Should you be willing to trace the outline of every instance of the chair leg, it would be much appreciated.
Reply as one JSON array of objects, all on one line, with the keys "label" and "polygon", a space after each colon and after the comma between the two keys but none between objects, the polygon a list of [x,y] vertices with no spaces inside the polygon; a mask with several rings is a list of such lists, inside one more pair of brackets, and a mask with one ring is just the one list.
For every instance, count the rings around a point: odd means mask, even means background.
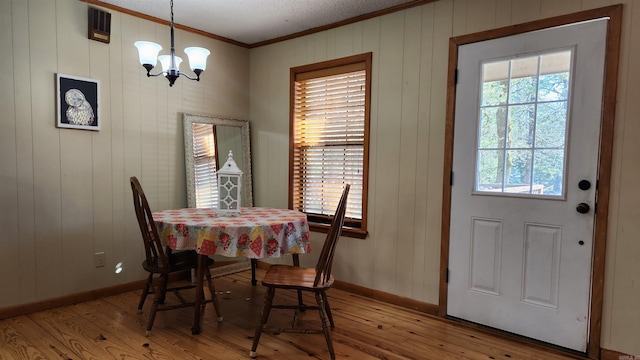
[{"label": "chair leg", "polygon": [[256,356],[256,350],[258,346],[261,335],[266,324],[268,320],[272,305],[273,300],[275,293],[275,288],[270,287],[265,294],[264,305],[260,319],[257,325],[250,354],[249,353],[250,357],[255,358]]},{"label": "chair leg", "polygon": [[166,292],[168,285],[168,274],[161,274],[160,278],[161,282],[161,288],[160,299],[159,304],[164,304],[166,299]]},{"label": "chair leg", "polygon": [[144,288],[143,289],[139,303],[137,311],[138,315],[142,313],[142,309],[147,296],[148,296],[150,288],[151,288],[153,279],[153,273],[150,273]]},{"label": "chair leg", "polygon": [[[306,306],[303,302],[303,297],[302,292],[301,290],[297,290],[298,300],[298,307],[301,312],[303,312],[306,310]],[[294,266],[299,267],[300,267],[299,258],[299,254],[293,254],[292,256],[293,264]]]},{"label": "chair leg", "polygon": [[163,280],[159,281],[154,290],[154,301],[151,308],[148,321],[145,335],[150,336],[153,325],[155,318],[161,299],[162,295],[164,292],[162,288],[165,284]]},{"label": "chair leg", "polygon": [[222,314],[220,308],[219,303],[214,284],[212,278],[210,269],[207,267],[205,271],[205,274],[208,286],[212,301],[214,305],[216,313],[218,318],[217,317],[218,322],[222,322],[223,320]]},{"label": "chair leg", "polygon": [[323,298],[325,297],[318,291],[315,295],[316,301],[319,309],[320,317],[322,321],[323,333],[324,333],[327,344],[330,354],[332,360],[336,359],[335,358],[335,354],[331,338],[330,330],[328,322],[327,315],[325,309],[325,304]]},{"label": "chair leg", "polygon": [[323,291],[322,293],[321,291],[322,298],[324,302],[325,310],[326,313],[330,324],[330,326],[332,329],[336,327],[335,326],[330,307],[326,294],[327,293]]}]

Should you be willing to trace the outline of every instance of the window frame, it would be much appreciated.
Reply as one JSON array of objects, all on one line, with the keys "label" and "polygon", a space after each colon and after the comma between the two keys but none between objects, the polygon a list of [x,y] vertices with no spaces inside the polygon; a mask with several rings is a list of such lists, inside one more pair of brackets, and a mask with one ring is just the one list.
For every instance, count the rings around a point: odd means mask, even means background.
[{"label": "window frame", "polygon": [[[343,236],[358,238],[365,238],[367,234],[367,214],[369,169],[371,96],[372,52],[361,54],[290,68],[290,88],[289,125],[290,129],[289,150],[289,208],[294,210],[294,172],[295,130],[296,80],[300,78],[306,79],[351,72],[352,71],[338,71],[346,66],[357,64],[364,65],[365,78],[364,130],[363,153],[362,198],[361,209],[362,219],[355,222],[346,217],[342,232]],[[328,232],[333,216],[329,216],[317,214],[307,214],[310,230],[324,233]],[[314,76],[309,76],[311,72]]]}]

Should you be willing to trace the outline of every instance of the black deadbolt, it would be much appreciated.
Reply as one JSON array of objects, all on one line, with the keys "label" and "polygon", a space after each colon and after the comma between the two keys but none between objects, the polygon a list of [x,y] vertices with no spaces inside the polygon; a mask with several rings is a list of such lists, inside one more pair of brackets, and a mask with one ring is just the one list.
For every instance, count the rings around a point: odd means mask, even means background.
[{"label": "black deadbolt", "polygon": [[584,214],[589,212],[590,208],[590,206],[586,203],[581,203],[577,205],[576,210],[580,213]]},{"label": "black deadbolt", "polygon": [[578,185],[579,189],[583,190],[587,190],[590,189],[591,185],[590,181],[586,180],[581,180]]}]

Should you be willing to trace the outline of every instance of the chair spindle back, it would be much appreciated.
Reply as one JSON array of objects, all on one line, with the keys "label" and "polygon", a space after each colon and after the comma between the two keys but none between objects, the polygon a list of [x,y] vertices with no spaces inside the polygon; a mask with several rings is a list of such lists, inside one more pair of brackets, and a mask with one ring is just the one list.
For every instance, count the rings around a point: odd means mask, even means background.
[{"label": "chair spindle back", "polygon": [[322,249],[316,268],[316,276],[314,280],[314,287],[329,281],[331,275],[331,271],[334,255],[338,240],[341,234],[344,222],[346,210],[348,193],[350,188],[350,184],[346,184],[339,202],[333,219]]},{"label": "chair spindle back", "polygon": [[131,185],[136,216],[140,229],[144,243],[146,259],[147,264],[162,267],[169,268],[168,260],[157,232],[157,228],[153,220],[152,213],[146,197],[138,179],[135,176],[130,178]]}]

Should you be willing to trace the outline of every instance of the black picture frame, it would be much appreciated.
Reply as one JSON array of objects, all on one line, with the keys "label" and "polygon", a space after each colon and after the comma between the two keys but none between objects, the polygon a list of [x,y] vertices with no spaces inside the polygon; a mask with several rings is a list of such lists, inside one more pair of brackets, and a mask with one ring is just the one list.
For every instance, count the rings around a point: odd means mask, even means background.
[{"label": "black picture frame", "polygon": [[63,74],[57,74],[56,79],[57,109],[57,127],[88,130],[99,131],[101,127],[101,120],[99,115],[100,89],[100,80],[86,78]]}]

